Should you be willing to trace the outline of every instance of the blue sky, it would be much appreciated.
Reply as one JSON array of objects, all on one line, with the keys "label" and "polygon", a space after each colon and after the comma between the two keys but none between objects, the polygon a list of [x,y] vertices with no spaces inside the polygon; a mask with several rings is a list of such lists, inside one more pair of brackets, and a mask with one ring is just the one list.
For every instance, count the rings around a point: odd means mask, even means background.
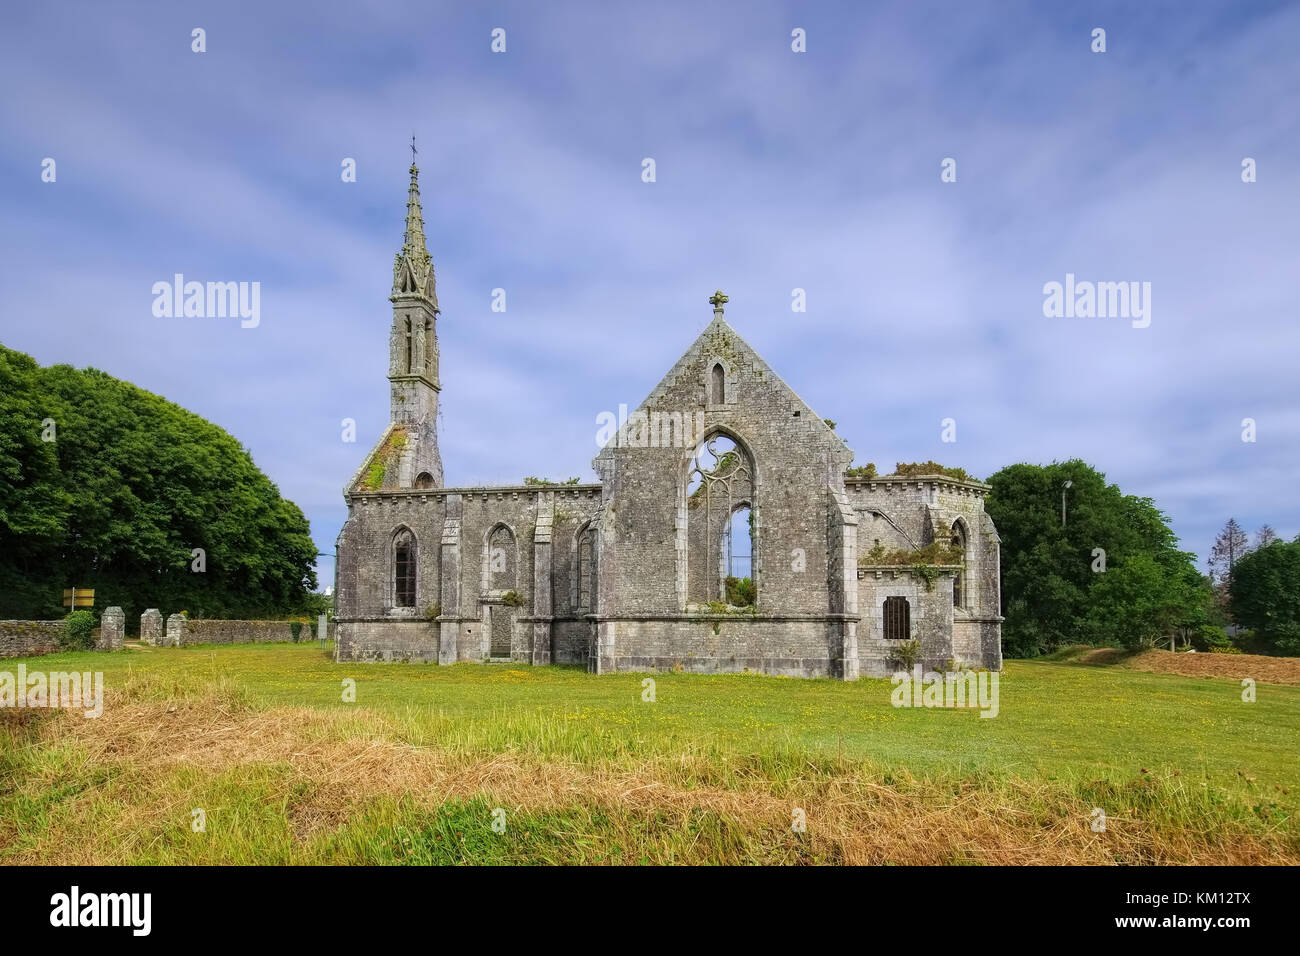
[{"label": "blue sky", "polygon": [[[822,416],[834,419],[861,464],[936,459],[985,476],[1010,463],[1084,457],[1128,492],[1153,497],[1201,560],[1226,517],[1298,534],[1297,280],[1300,276],[1300,5],[1276,3],[582,3],[52,3],[7,5],[0,34],[0,341],[47,364],[94,365],[189,408],[230,431],[309,518],[320,550],[330,552],[345,511],[340,490],[388,419],[387,344],[392,257],[401,242],[410,135],[417,134],[426,227],[439,281],[443,450],[447,484],[515,483],[525,475],[590,477],[598,413],[639,402],[709,321],[712,290],[729,293],[728,320]],[[197,280],[261,282],[261,325],[251,330],[228,318],[154,318],[151,287],[178,272]],[[1043,284],[1065,278],[1152,283],[1152,322],[1043,317]],[[357,420],[358,443],[341,442],[341,419]],[[957,183],[939,181],[943,158],[957,160]],[[957,443],[941,443],[941,419],[956,419]],[[1256,159],[1258,182],[1241,182],[1242,158]],[[791,312],[791,289],[806,289],[807,313]],[[340,181],[343,158],[357,160],[358,182]],[[1107,52],[1090,51],[1092,28],[1106,29]],[[793,28],[807,30],[807,53],[791,52]],[[207,53],[191,52],[192,28],[206,30]],[[656,159],[657,182],[641,182],[642,158]],[[1241,442],[1244,417],[1257,420],[1258,441]],[[506,30],[506,53],[491,53],[491,30]],[[491,312],[492,289],[506,289],[507,312]],[[57,182],[40,181],[44,157],[56,159]]]}]

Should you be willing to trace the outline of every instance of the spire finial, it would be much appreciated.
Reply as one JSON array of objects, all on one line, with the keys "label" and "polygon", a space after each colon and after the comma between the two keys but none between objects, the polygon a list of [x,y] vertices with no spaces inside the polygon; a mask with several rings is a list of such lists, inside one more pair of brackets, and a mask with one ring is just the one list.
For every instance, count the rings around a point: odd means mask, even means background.
[{"label": "spire finial", "polygon": [[417,151],[413,134],[411,145],[413,160],[410,169],[410,179],[403,244],[395,259],[393,293],[416,293],[428,298],[437,307],[432,261],[427,249],[418,180],[418,169],[414,161]]},{"label": "spire finial", "polygon": [[707,300],[714,306],[713,310],[715,317],[722,317],[724,310],[724,304],[729,301],[729,297],[719,289]]}]

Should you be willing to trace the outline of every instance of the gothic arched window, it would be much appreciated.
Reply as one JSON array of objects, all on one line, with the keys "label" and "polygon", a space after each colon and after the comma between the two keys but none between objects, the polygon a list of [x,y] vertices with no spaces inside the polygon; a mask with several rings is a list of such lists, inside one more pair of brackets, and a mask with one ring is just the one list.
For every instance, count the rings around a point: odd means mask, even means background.
[{"label": "gothic arched window", "polygon": [[752,510],[748,504],[742,504],[733,511],[725,529],[722,544],[722,566],[724,598],[729,605],[740,607],[752,606],[754,602],[752,567],[753,562],[752,547]]},{"label": "gothic arched window", "polygon": [[960,552],[960,569],[955,573],[953,583],[953,607],[958,608],[964,608],[967,598],[966,573],[967,538],[963,524],[960,519],[953,524],[950,545],[954,550]]},{"label": "gothic arched window", "polygon": [[514,590],[517,583],[517,549],[514,534],[506,524],[499,524],[490,533],[487,543],[487,576],[486,589],[496,591]]},{"label": "gothic arched window", "polygon": [[405,322],[405,367],[402,372],[410,373],[412,368],[413,352],[413,336],[411,319],[408,317]]},{"label": "gothic arched window", "polygon": [[417,567],[417,546],[415,538],[409,530],[403,529],[394,536],[393,550],[394,586],[394,607],[415,607],[416,597]]},{"label": "gothic arched window", "polygon": [[686,538],[687,601],[697,603],[724,602],[745,606],[755,603],[757,538],[752,517],[754,505],[754,465],[747,451],[724,434],[714,434],[699,446],[687,467],[685,524]]},{"label": "gothic arched window", "polygon": [[577,581],[576,610],[580,613],[589,613],[594,609],[595,573],[595,529],[589,526],[579,532],[577,543],[576,569]]},{"label": "gothic arched window", "polygon": [[715,363],[712,369],[711,376],[711,404],[720,405],[725,403],[725,371],[721,363]]}]

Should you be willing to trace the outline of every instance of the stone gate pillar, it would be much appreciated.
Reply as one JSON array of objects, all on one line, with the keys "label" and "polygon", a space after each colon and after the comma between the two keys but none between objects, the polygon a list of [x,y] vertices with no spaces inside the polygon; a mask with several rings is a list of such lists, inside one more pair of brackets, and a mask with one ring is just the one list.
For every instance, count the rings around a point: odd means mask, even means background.
[{"label": "stone gate pillar", "polygon": [[124,633],[125,617],[122,607],[112,606],[106,609],[101,617],[100,636],[96,649],[111,651],[124,649]]},{"label": "stone gate pillar", "polygon": [[183,646],[184,642],[185,617],[179,613],[175,613],[167,617],[165,645],[178,647]]},{"label": "stone gate pillar", "polygon": [[155,608],[149,608],[141,615],[140,626],[140,637],[142,643],[152,646],[157,646],[162,643],[163,633],[163,621],[159,610]]}]

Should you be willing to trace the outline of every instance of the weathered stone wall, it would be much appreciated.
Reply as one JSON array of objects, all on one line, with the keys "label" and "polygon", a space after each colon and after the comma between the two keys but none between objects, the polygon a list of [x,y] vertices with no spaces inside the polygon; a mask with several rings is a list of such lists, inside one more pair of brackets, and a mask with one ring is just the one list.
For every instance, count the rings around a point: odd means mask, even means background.
[{"label": "weathered stone wall", "polygon": [[590,652],[593,626],[588,619],[572,618],[554,621],[552,629],[552,662],[559,664],[587,664]]},{"label": "weathered stone wall", "polygon": [[37,656],[59,652],[58,636],[62,626],[62,621],[31,621],[8,620],[0,622],[0,658]]},{"label": "weathered stone wall", "polygon": [[871,550],[877,541],[886,549],[913,549],[925,546],[932,539],[931,526],[926,517],[925,504],[929,496],[924,483],[920,480],[912,481],[846,479],[845,485],[850,504],[860,516],[858,540],[859,555],[864,555]]},{"label": "weathered stone wall", "polygon": [[[723,320],[718,308],[714,320],[593,462],[602,479],[603,502],[599,530],[597,633],[593,670],[675,668],[707,671],[752,669],[782,674],[843,676],[843,649],[852,646],[854,617],[844,587],[846,562],[856,562],[856,518],[838,505],[844,492],[843,472],[853,455],[841,440]],[[735,444],[748,473],[731,486],[735,504],[751,507],[753,577],[756,584],[758,617],[728,616],[713,622],[705,604],[720,557],[705,550],[699,529],[704,510],[688,494],[691,462],[697,449],[716,434]],[[692,422],[690,441],[667,441],[646,424],[656,418]]]},{"label": "weathered stone wall", "polygon": [[336,619],[340,621],[385,618],[393,606],[393,540],[400,529],[409,530],[415,539],[417,552],[416,608],[422,618],[430,607],[439,604],[441,583],[440,546],[444,523],[446,493],[441,490],[433,492],[399,492],[371,495],[361,494],[349,497],[349,513],[337,540]]},{"label": "weathered stone wall", "polygon": [[313,640],[310,624],[301,622],[238,620],[220,620],[203,619],[186,621],[182,646],[197,644],[303,642]]},{"label": "weathered stone wall", "polygon": [[602,621],[601,664],[602,672],[676,670],[697,673],[750,672],[802,677],[835,677],[837,668],[830,651],[834,638],[833,625],[822,619],[805,619],[775,616],[766,618],[737,614],[666,619]]},{"label": "weathered stone wall", "polygon": [[[647,432],[629,422],[617,441],[607,445],[593,463],[602,479],[604,502],[612,514],[600,555],[611,571],[601,568],[602,614],[640,615],[684,612],[689,601],[691,509],[687,500],[688,465],[698,445],[717,433],[738,444],[752,466],[753,565],[760,609],[775,614],[826,614],[830,603],[827,556],[827,491],[843,491],[843,470],[853,458],[846,445],[715,312],[715,320],[637,410],[647,415],[668,414],[701,424],[702,433],[686,444],[659,440],[656,447],[641,447]],[[710,386],[714,365],[724,369],[723,395],[715,397]]]},{"label": "weathered stone wall", "polygon": [[336,624],[336,659],[340,661],[382,661],[437,662],[439,658],[440,632],[438,623],[423,620],[411,619],[405,621],[383,620],[340,622]]},{"label": "weathered stone wall", "polygon": [[[505,486],[354,495],[349,499],[349,515],[338,541],[337,609],[338,635],[336,650],[338,660],[482,661],[492,657],[493,644],[509,644],[503,655],[513,660],[543,663],[552,660],[553,622],[584,624],[573,612],[577,530],[585,524],[599,503],[598,486]],[[393,607],[393,538],[400,529],[408,529],[417,541],[416,607]],[[505,612],[507,599],[524,603]],[[574,653],[566,637],[565,656]],[[499,625],[493,641],[493,620]]]},{"label": "weathered stone wall", "polygon": [[[1000,623],[1000,541],[983,505],[987,486],[949,479],[884,477],[873,479],[846,479],[848,495],[859,515],[859,556],[867,554],[877,540],[887,549],[924,547],[936,541],[947,542],[951,537],[954,524],[960,522],[966,538],[965,596],[961,607],[952,608],[953,574],[947,573],[935,585],[935,597],[926,602],[947,601],[952,637],[949,653],[938,658],[941,648],[935,644],[934,663],[940,664],[951,658],[956,663],[977,667],[1001,669]],[[864,662],[881,657],[883,648],[860,644],[859,653]],[[865,605],[859,608],[864,617],[859,633],[868,627]],[[871,579],[875,580],[875,568],[865,567]]]},{"label": "weathered stone wall", "polygon": [[[458,587],[444,585],[443,614],[459,625],[458,660],[482,661],[492,658],[531,661],[532,632],[517,620],[531,613],[539,597],[534,577],[535,565],[534,541],[538,512],[544,505],[542,493],[535,490],[484,489],[478,492],[463,494],[460,527]],[[519,607],[509,607],[502,602],[511,590],[525,603]],[[501,551],[494,556],[490,550],[489,537]],[[505,570],[494,570],[493,557]],[[478,645],[467,639],[474,634],[479,638]],[[550,581],[543,584],[550,599]],[[509,530],[493,537],[497,528]]]},{"label": "weathered stone wall", "polygon": [[[187,619],[178,613],[168,617],[164,643],[169,646],[191,646],[201,644],[268,643],[294,641],[294,622],[284,621],[221,620],[211,619]],[[297,643],[312,640],[311,626],[307,623],[298,623]]]},{"label": "weathered stone wall", "polygon": [[910,638],[920,643],[920,662],[927,668],[938,668],[953,658],[953,613],[951,599],[952,571],[940,571],[929,586],[920,572],[903,568],[881,568],[867,567],[858,569],[858,607],[861,618],[856,632],[861,674],[879,677],[887,676],[902,668],[896,656],[903,641],[884,638],[884,605],[886,598],[896,596],[905,598],[909,604]]},{"label": "weathered stone wall", "polygon": [[[58,641],[63,625],[63,620],[25,621],[0,621],[0,658],[39,656],[62,651]],[[96,651],[120,650],[124,647],[123,632],[124,615],[120,607],[109,607],[102,614],[101,626],[93,631]]]}]

